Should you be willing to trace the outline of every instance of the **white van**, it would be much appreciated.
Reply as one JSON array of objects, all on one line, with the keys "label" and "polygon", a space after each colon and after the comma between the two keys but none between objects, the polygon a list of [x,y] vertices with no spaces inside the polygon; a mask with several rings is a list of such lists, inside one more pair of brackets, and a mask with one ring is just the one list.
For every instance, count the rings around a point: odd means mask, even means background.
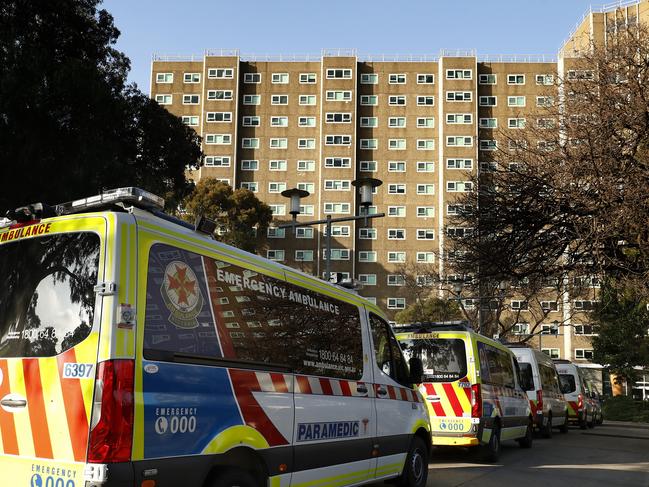
[{"label": "white van", "polygon": [[523,385],[528,397],[536,428],[540,431],[543,437],[548,438],[552,436],[552,428],[558,428],[563,433],[567,433],[569,420],[567,403],[561,391],[559,377],[553,361],[547,354],[526,345],[509,344],[517,359],[521,370]]},{"label": "white van", "polygon": [[568,360],[563,360],[555,359],[554,362],[559,375],[562,391],[568,403],[569,421],[578,425],[582,429],[593,428],[595,424],[594,409],[587,390],[584,376],[580,368]]},{"label": "white van", "polygon": [[424,400],[412,384],[421,381],[421,364],[412,360],[413,376],[382,311],[353,292],[282,265],[215,241],[210,235],[161,212],[163,200],[137,188],[124,188],[53,208],[36,204],[16,210],[0,232],[0,455],[2,486],[67,487],[219,487],[354,486],[394,478],[403,486],[423,487],[427,480],[430,439],[428,415]]}]

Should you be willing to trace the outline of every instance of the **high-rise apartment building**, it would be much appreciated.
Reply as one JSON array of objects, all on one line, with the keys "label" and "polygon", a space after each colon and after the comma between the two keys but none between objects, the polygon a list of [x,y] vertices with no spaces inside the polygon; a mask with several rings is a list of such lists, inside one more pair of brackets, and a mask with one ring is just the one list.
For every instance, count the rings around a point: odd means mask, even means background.
[{"label": "high-rise apartment building", "polygon": [[[425,274],[451,274],[444,251],[445,233],[467,231],[461,228],[446,228],[462,194],[473,190],[470,176],[495,164],[497,144],[515,144],[515,132],[529,123],[542,124],[537,113],[560,99],[556,80],[578,76],[575,57],[591,42],[605,42],[609,33],[648,17],[649,0],[624,2],[587,13],[556,56],[480,56],[474,51],[443,50],[439,56],[364,56],[353,50],[323,50],[320,56],[265,57],[244,55],[235,50],[206,51],[203,56],[183,58],[154,56],[151,74],[151,96],[203,136],[204,165],[191,176],[197,179],[211,176],[252,191],[271,206],[277,221],[288,220],[288,200],[279,193],[294,186],[310,193],[303,201],[299,221],[358,214],[360,210],[352,180],[370,176],[383,181],[368,212],[385,212],[385,218],[373,219],[367,228],[362,221],[333,225],[332,271],[341,272],[362,282],[362,294],[393,313],[411,304],[399,271],[405,263]],[[271,226],[266,237],[264,256],[317,275],[324,274],[324,226],[317,228],[299,228],[296,234]],[[586,316],[582,325],[564,326],[559,334],[549,328],[542,345],[553,356],[587,361],[593,356]],[[564,302],[553,312],[563,324],[567,306],[589,306]],[[507,141],[494,135],[504,129],[511,135]]]}]

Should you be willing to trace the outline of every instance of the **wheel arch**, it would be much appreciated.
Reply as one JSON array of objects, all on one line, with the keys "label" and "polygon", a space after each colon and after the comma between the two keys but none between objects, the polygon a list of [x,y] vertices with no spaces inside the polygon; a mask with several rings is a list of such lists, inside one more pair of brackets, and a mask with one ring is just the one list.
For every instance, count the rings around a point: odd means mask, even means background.
[{"label": "wheel arch", "polygon": [[261,455],[255,450],[249,447],[236,447],[220,455],[216,456],[207,475],[203,484],[204,487],[209,487],[219,474],[228,469],[234,468],[244,470],[251,472],[260,486],[265,486],[269,473],[266,463]]}]

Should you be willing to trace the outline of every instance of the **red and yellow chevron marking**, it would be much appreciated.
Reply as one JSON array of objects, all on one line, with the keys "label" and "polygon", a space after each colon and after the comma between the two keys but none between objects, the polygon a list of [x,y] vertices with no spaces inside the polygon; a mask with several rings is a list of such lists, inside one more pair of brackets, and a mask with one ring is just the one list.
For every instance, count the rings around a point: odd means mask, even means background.
[{"label": "red and yellow chevron marking", "polygon": [[578,412],[579,410],[577,401],[567,401],[568,403],[568,409],[569,417],[574,417],[574,418],[578,417]]},{"label": "red and yellow chevron marking", "polygon": [[94,333],[81,344],[56,357],[40,358],[22,358],[0,359],[0,399],[13,393],[27,400],[26,409],[11,412],[0,407],[0,454],[74,462],[85,462],[88,443],[89,422],[95,374],[86,379],[63,378],[64,363],[96,363],[97,337]]},{"label": "red and yellow chevron marking", "polygon": [[458,386],[460,382],[467,383],[466,378],[461,380],[449,383],[424,383],[426,394],[426,401],[428,405],[431,416],[440,417],[464,417],[465,413],[471,413],[471,401],[472,393],[470,388],[462,387]]}]

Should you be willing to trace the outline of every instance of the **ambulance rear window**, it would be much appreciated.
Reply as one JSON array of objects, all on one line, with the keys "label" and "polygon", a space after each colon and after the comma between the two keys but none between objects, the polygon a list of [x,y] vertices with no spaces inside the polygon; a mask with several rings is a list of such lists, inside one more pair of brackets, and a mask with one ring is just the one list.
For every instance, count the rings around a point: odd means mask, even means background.
[{"label": "ambulance rear window", "polygon": [[574,376],[571,374],[559,374],[559,378],[561,385],[562,389],[567,393],[571,393],[576,391],[576,384]]},{"label": "ambulance rear window", "polygon": [[0,289],[0,357],[45,357],[57,355],[75,346],[88,336],[92,327],[95,298],[94,287],[97,283],[100,247],[99,236],[91,233],[71,233],[18,240],[0,245],[0,278],[2,282]]},{"label": "ambulance rear window", "polygon": [[417,357],[422,360],[424,369],[424,380],[428,382],[449,382],[456,381],[466,376],[467,372],[467,360],[464,340],[460,339],[451,339],[436,338],[432,339],[417,339],[403,340],[401,344],[404,355],[408,358],[413,357]]}]

